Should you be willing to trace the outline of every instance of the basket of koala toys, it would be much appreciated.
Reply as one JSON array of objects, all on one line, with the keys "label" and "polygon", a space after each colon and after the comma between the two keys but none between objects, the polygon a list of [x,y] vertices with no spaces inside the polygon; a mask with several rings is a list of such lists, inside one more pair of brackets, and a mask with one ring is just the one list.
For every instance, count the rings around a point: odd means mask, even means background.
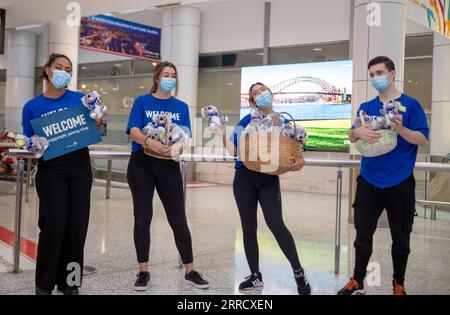
[{"label": "basket of koala toys", "polygon": [[[290,171],[294,161],[301,157],[301,151],[306,142],[307,136],[305,129],[297,124],[291,115],[285,112],[279,113],[272,113],[264,117],[257,109],[252,109],[251,115],[252,119],[248,126],[244,130],[240,138],[240,157],[246,168],[256,172],[272,175],[280,175]],[[282,114],[288,115],[292,121],[285,120]]]},{"label": "basket of koala toys", "polygon": [[386,154],[394,150],[397,145],[398,133],[392,130],[395,125],[394,119],[396,115],[399,115],[399,109],[402,105],[398,102],[389,101],[384,104],[381,111],[381,115],[373,118],[368,116],[362,109],[359,113],[359,117],[355,121],[354,126],[357,128],[366,125],[369,130],[373,131],[377,131],[381,133],[381,136],[375,144],[361,139],[356,142],[356,149],[365,157],[374,157]]},{"label": "basket of koala toys", "polygon": [[[151,122],[146,126],[142,129],[142,133],[146,136],[165,145],[171,146],[175,144],[186,144],[189,138],[188,134],[179,126],[171,122],[171,116],[168,112],[167,115],[154,115]],[[177,157],[170,153],[167,155],[162,155],[154,151],[148,146],[144,146],[144,151],[147,155],[161,159],[172,160]],[[178,151],[175,155],[179,155]]]}]

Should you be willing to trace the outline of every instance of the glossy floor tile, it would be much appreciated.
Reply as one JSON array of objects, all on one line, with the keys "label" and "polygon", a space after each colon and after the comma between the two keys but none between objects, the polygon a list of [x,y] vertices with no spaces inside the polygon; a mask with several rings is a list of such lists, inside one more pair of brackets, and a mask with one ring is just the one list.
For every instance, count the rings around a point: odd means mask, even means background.
[{"label": "glossy floor tile", "polygon": [[[151,279],[149,290],[144,293],[137,293],[133,289],[137,268],[133,239],[133,220],[131,194],[127,189],[112,189],[111,199],[104,200],[104,187],[93,187],[90,224],[85,251],[85,263],[96,268],[97,272],[84,278],[81,294],[224,294],[228,295],[239,294],[238,285],[249,272],[243,248],[241,228],[231,186],[202,185],[197,183],[187,190],[187,213],[194,246],[195,266],[212,284],[209,290],[199,290],[186,285],[183,280],[184,271],[178,268],[178,256],[172,234],[161,203],[156,196],[154,203],[154,216],[151,230],[152,242],[150,251]],[[335,233],[335,195],[310,194],[285,191],[283,195],[283,209],[285,221],[295,240],[301,261],[308,275],[314,294],[334,294],[347,280],[353,269],[353,243],[355,235],[353,226],[346,223],[347,213],[344,206],[342,217],[340,264],[340,275],[334,275]],[[406,286],[409,294],[450,294],[450,221],[433,221],[416,218],[411,241],[412,251],[408,268]],[[282,253],[259,211],[259,224],[258,237],[260,249],[260,265],[265,285],[263,289],[248,294],[297,294],[295,281],[288,262]],[[34,294],[34,263],[25,255],[21,255],[23,273],[15,274],[6,271],[11,267],[12,249],[7,243],[0,243],[0,294]],[[381,228],[376,232],[370,275],[376,286],[367,286],[368,294],[391,294],[392,265],[390,251],[390,235],[388,229]],[[22,227],[22,237],[34,244],[37,240],[38,203],[36,195],[33,188],[29,203],[24,203]],[[14,224],[14,195],[0,195],[0,226],[12,232]],[[374,278],[378,271],[380,278]],[[343,205],[348,203],[344,197]]]}]

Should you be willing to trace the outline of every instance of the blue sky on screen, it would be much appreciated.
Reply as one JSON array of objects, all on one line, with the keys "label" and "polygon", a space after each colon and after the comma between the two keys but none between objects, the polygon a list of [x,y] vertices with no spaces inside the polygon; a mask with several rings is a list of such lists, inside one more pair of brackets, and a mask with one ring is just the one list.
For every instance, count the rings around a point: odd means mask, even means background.
[{"label": "blue sky on screen", "polygon": [[[308,63],[300,64],[278,65],[250,67],[246,67],[242,68],[241,87],[241,93],[248,93],[249,86],[256,82],[261,82],[271,87],[281,82],[295,77],[310,76],[316,77],[326,81],[332,85],[342,89],[345,87],[348,94],[352,94],[352,61],[334,61],[332,62]],[[318,87],[308,83],[299,83],[291,86],[283,92],[291,92],[298,91],[307,92],[313,92],[318,91]]]}]

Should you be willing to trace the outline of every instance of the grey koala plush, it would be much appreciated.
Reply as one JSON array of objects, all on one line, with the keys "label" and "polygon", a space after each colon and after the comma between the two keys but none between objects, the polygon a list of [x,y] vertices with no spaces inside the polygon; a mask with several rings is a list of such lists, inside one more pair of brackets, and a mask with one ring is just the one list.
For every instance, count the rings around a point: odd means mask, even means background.
[{"label": "grey koala plush", "polygon": [[170,135],[169,136],[169,140],[170,144],[175,144],[181,142],[186,142],[187,139],[187,135],[186,134],[181,127],[175,124],[174,123],[171,127]]},{"label": "grey koala plush", "polygon": [[152,118],[152,120],[155,126],[159,127],[160,126],[165,127],[167,125],[168,121],[166,116],[165,115],[157,114],[159,115],[154,115]]},{"label": "grey koala plush", "polygon": [[201,109],[202,116],[203,118],[207,118],[210,127],[215,128],[223,126],[229,120],[227,116],[223,115],[215,106],[212,105],[208,105]]},{"label": "grey koala plush", "polygon": [[142,130],[142,133],[145,135],[150,137],[151,133],[154,128],[153,123],[151,123],[147,124]]},{"label": "grey koala plush", "polygon": [[400,114],[399,109],[401,105],[398,101],[389,101],[385,103],[384,102],[383,107],[380,111],[381,115],[386,118],[385,119],[386,129],[392,128],[395,127],[396,123],[394,121],[395,116]]},{"label": "grey koala plush", "polygon": [[278,114],[274,112],[268,115],[263,118],[261,123],[264,127],[266,130],[270,130],[273,127],[281,127],[285,124],[284,119],[281,115],[279,118],[279,114]]},{"label": "grey koala plush", "polygon": [[306,143],[307,135],[306,130],[301,126],[297,125],[296,124],[294,129],[294,123],[289,123],[284,125],[281,129],[281,135],[287,136],[300,142],[304,145]]},{"label": "grey koala plush", "polygon": [[256,108],[251,108],[250,113],[252,120],[255,119],[263,120],[262,119],[264,118],[260,111]]},{"label": "grey koala plush", "polygon": [[365,125],[370,125],[371,121],[370,117],[368,116],[364,110],[360,110],[359,112],[359,116],[355,119],[354,124],[355,128],[358,128],[362,126],[362,124],[361,117],[364,122]]}]

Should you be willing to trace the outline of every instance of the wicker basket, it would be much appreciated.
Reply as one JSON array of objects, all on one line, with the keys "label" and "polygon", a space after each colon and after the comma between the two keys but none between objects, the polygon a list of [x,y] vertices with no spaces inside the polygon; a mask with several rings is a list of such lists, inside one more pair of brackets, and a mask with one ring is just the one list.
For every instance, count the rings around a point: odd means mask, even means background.
[{"label": "wicker basket", "polygon": [[397,144],[397,140],[398,135],[395,131],[389,130],[381,130],[382,135],[379,139],[379,141],[375,143],[371,143],[361,139],[356,142],[356,149],[365,157],[374,157],[383,155],[390,152],[396,148]]},{"label": "wicker basket", "polygon": [[[280,135],[271,131],[257,131],[250,134],[245,134],[240,137],[240,146],[241,160],[247,169],[257,172],[272,175],[280,175],[289,171],[292,166],[294,157],[296,159],[301,158],[301,143],[285,135]],[[291,118],[295,126],[295,121],[289,113],[283,112],[278,114],[277,120],[281,114],[286,114]],[[276,158],[273,158],[272,154],[272,149],[279,152],[273,152]],[[276,120],[274,119],[272,126]],[[274,143],[275,141],[279,143]]]},{"label": "wicker basket", "polygon": [[[170,155],[162,155],[153,151],[150,147],[144,145],[143,148],[144,148],[144,152],[145,154],[159,159],[172,160],[173,160],[173,157]],[[166,134],[166,143],[169,143],[170,132],[171,126],[171,115],[172,114],[168,113],[166,115],[168,122],[168,126]]]}]

